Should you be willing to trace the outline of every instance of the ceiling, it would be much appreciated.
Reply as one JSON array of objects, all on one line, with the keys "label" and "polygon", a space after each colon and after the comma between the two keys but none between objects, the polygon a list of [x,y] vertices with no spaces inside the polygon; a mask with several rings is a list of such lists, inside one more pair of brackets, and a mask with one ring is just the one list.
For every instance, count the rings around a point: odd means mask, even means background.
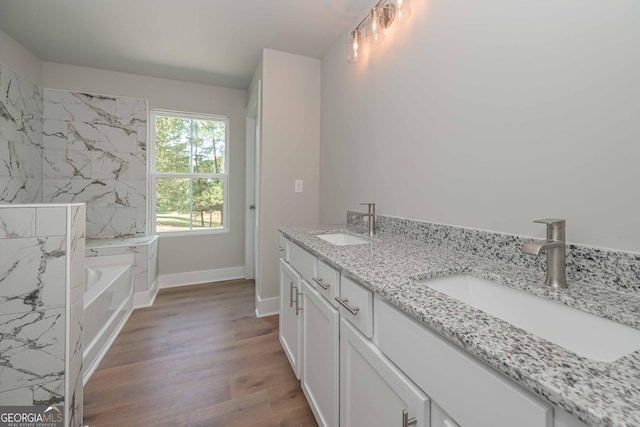
[{"label": "ceiling", "polygon": [[100,0],[95,1],[81,0],[0,0],[0,29],[16,40],[41,59],[47,61],[172,79],[240,88],[247,88],[263,48],[320,58],[339,37],[356,25],[375,1],[369,0]]}]

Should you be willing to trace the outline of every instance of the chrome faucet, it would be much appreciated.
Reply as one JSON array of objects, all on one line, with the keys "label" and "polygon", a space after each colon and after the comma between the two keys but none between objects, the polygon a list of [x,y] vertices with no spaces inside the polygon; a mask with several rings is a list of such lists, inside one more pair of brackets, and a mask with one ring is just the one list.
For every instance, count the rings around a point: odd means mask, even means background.
[{"label": "chrome faucet", "polygon": [[375,210],[375,203],[361,203],[361,205],[365,205],[368,206],[368,214],[362,214],[362,216],[364,216],[368,217],[369,233],[370,237],[375,235],[375,222],[376,217]]},{"label": "chrome faucet", "polygon": [[547,269],[546,284],[555,288],[567,288],[566,277],[566,253],[565,230],[566,220],[550,218],[548,219],[535,220],[534,223],[539,223],[546,224],[547,228],[547,233],[546,240],[537,240],[526,242],[522,248],[522,253],[539,256],[541,252],[546,252],[547,256]]}]

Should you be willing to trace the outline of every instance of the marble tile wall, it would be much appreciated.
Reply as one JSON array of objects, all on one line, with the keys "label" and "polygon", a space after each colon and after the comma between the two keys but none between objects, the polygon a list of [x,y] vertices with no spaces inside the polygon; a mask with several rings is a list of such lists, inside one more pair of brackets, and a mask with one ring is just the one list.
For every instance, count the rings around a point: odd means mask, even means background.
[{"label": "marble tile wall", "polygon": [[[388,216],[377,215],[376,231],[402,236],[452,250],[462,251],[493,260],[546,272],[546,256],[535,257],[523,254],[520,249],[526,241],[533,240],[529,237],[507,234]],[[567,247],[567,281],[577,283],[586,282],[624,292],[640,293],[640,254],[621,251],[617,251],[569,243]],[[347,223],[365,227],[367,219],[360,212],[347,211]]]},{"label": "marble tile wall", "polygon": [[42,90],[36,85],[0,63],[0,203],[36,203],[42,201],[42,137],[43,111]]},{"label": "marble tile wall", "polygon": [[[21,405],[65,403],[67,426],[81,426],[81,411],[82,393],[81,388],[84,261],[84,205],[0,205],[0,343],[0,401]],[[79,376],[80,388],[76,385]]]},{"label": "marble tile wall", "polygon": [[65,415],[66,425],[72,427],[78,427],[83,425],[83,360],[84,342],[83,338],[84,320],[84,263],[86,220],[86,208],[84,204],[70,206],[67,212],[68,218],[68,229],[67,252],[68,256],[67,269],[66,316],[68,324],[68,335],[66,339],[65,358]]},{"label": "marble tile wall", "polygon": [[87,219],[86,232],[88,237],[105,238],[144,235],[146,231],[146,157],[147,135],[147,100],[107,96],[57,90],[43,89],[43,96],[43,191],[43,201],[57,203],[83,202],[87,204]]}]

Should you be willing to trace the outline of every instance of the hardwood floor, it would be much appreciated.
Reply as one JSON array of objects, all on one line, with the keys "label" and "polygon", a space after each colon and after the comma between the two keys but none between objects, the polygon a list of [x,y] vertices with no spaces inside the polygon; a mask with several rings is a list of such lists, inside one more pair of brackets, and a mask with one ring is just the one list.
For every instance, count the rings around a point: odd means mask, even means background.
[{"label": "hardwood floor", "polygon": [[153,307],[135,310],[120,334],[84,389],[84,421],[89,427],[168,426],[281,427],[317,426],[305,398],[278,340],[278,317],[255,318],[255,297],[253,281],[230,281],[226,282],[160,290]]}]

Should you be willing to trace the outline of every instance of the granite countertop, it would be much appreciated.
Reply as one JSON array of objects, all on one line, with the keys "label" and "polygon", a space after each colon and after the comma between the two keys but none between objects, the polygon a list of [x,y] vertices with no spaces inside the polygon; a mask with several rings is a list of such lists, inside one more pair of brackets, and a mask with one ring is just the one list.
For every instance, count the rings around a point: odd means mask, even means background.
[{"label": "granite countertop", "polygon": [[567,290],[557,290],[544,286],[544,273],[500,263],[462,252],[448,250],[389,234],[378,234],[366,245],[337,246],[318,238],[316,234],[342,231],[367,237],[357,228],[345,225],[298,227],[283,227],[278,229],[293,241],[340,270],[344,274],[369,288],[397,307],[457,345],[509,377],[526,389],[573,414],[590,426],[632,427],[640,425],[640,350],[609,363],[588,359],[418,283],[423,279],[465,274],[483,278],[580,309],[640,329],[640,297],[587,283],[570,283]]}]

